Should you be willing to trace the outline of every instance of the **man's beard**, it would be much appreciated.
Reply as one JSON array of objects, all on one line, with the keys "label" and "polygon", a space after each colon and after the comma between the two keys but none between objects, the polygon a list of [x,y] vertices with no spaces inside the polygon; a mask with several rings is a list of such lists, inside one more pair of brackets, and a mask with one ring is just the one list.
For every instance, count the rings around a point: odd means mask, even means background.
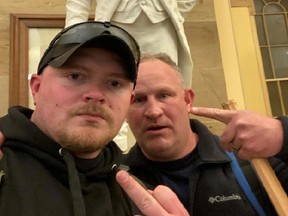
[{"label": "man's beard", "polygon": [[81,153],[90,153],[95,152],[100,150],[108,144],[115,137],[110,133],[111,134],[96,133],[81,133],[81,131],[80,131],[76,133],[69,133],[66,131],[62,131],[62,133],[58,133],[58,143],[64,148],[72,152]]},{"label": "man's beard", "polygon": [[100,128],[104,126],[99,126],[97,122],[92,121],[88,122],[88,121],[84,123],[83,128],[80,127],[77,131],[72,130],[68,130],[70,124],[62,124],[56,132],[57,142],[64,148],[72,152],[79,153],[90,153],[95,152],[100,150],[108,144],[116,135],[118,131],[115,127],[115,121],[112,114],[104,108],[98,106],[94,106],[90,104],[90,105],[72,110],[67,114],[68,119],[74,117],[80,113],[88,113],[102,116],[109,126],[111,130]]}]

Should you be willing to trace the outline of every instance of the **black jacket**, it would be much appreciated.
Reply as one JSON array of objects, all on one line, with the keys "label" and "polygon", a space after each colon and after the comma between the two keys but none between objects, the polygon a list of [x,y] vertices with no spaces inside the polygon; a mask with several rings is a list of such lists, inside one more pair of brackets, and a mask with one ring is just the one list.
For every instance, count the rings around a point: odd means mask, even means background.
[{"label": "black jacket", "polygon": [[33,110],[17,107],[19,108],[10,108],[8,114],[0,119],[0,129],[3,133],[5,137],[5,142],[3,146],[4,157],[0,162],[0,169],[6,173],[2,180],[0,190],[0,216],[20,216],[82,216],[86,215],[95,216],[123,216],[132,215],[130,202],[126,195],[115,180],[115,174],[111,169],[114,164],[119,165],[121,153],[118,147],[112,142],[106,147],[98,157],[92,160],[87,160],[74,158],[68,151],[64,150],[59,154],[60,145],[49,138],[29,120]]},{"label": "black jacket", "polygon": [[[194,132],[198,134],[198,142],[195,150],[184,158],[179,160],[167,162],[154,162],[147,159],[141,151],[140,147],[136,144],[124,158],[124,164],[130,166],[130,172],[143,181],[146,182],[147,186],[153,188],[160,184],[165,184],[174,190],[191,215],[196,216],[217,216],[221,215],[246,216],[258,215],[247,199],[236,179],[230,165],[231,160],[224,151],[220,147],[218,137],[214,135],[202,124],[196,120],[191,120],[191,127]],[[275,213],[267,198],[263,200],[268,215],[274,215]]]},{"label": "black jacket", "polygon": [[[288,117],[284,116],[277,118],[281,121],[283,129],[284,134],[283,145],[281,150],[275,157],[269,158],[269,161],[275,172],[275,173],[279,180],[282,185],[282,186],[285,191],[287,195],[288,193],[288,183],[287,185],[288,179]],[[273,134],[270,135],[273,136]],[[273,145],[273,144],[274,143],[270,144]]]}]

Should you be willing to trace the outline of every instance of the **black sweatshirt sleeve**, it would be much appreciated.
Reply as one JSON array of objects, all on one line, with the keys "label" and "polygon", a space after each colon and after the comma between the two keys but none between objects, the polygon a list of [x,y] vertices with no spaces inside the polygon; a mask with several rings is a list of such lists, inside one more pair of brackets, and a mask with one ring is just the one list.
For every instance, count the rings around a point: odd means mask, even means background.
[{"label": "black sweatshirt sleeve", "polygon": [[282,160],[282,161],[287,163],[288,165],[288,117],[287,116],[283,116],[276,118],[281,122],[283,129],[283,143],[281,151],[274,157],[276,157]]}]

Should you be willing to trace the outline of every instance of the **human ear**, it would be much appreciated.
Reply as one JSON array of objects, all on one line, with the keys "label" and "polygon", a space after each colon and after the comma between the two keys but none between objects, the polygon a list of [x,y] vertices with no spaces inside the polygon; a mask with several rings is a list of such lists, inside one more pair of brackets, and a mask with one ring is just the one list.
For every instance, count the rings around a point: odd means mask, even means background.
[{"label": "human ear", "polygon": [[31,76],[30,83],[30,87],[32,94],[34,102],[34,105],[36,105],[37,99],[37,94],[40,88],[41,80],[42,76],[40,75],[34,74]]},{"label": "human ear", "polygon": [[186,98],[184,98],[187,105],[187,110],[190,114],[191,111],[192,106],[193,108],[194,96],[195,96],[194,92],[190,89],[185,89],[184,92],[185,96],[184,97]]}]

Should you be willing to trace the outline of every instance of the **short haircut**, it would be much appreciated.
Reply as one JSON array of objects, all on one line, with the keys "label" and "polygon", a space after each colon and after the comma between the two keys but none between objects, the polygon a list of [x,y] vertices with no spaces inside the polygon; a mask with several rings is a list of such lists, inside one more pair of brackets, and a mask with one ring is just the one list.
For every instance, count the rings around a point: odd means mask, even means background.
[{"label": "short haircut", "polygon": [[142,55],[140,60],[140,64],[141,63],[151,60],[158,60],[163,62],[171,67],[176,73],[179,78],[179,79],[181,83],[182,87],[185,87],[184,81],[181,70],[176,63],[172,59],[168,54],[160,52],[161,53],[147,53]]}]

